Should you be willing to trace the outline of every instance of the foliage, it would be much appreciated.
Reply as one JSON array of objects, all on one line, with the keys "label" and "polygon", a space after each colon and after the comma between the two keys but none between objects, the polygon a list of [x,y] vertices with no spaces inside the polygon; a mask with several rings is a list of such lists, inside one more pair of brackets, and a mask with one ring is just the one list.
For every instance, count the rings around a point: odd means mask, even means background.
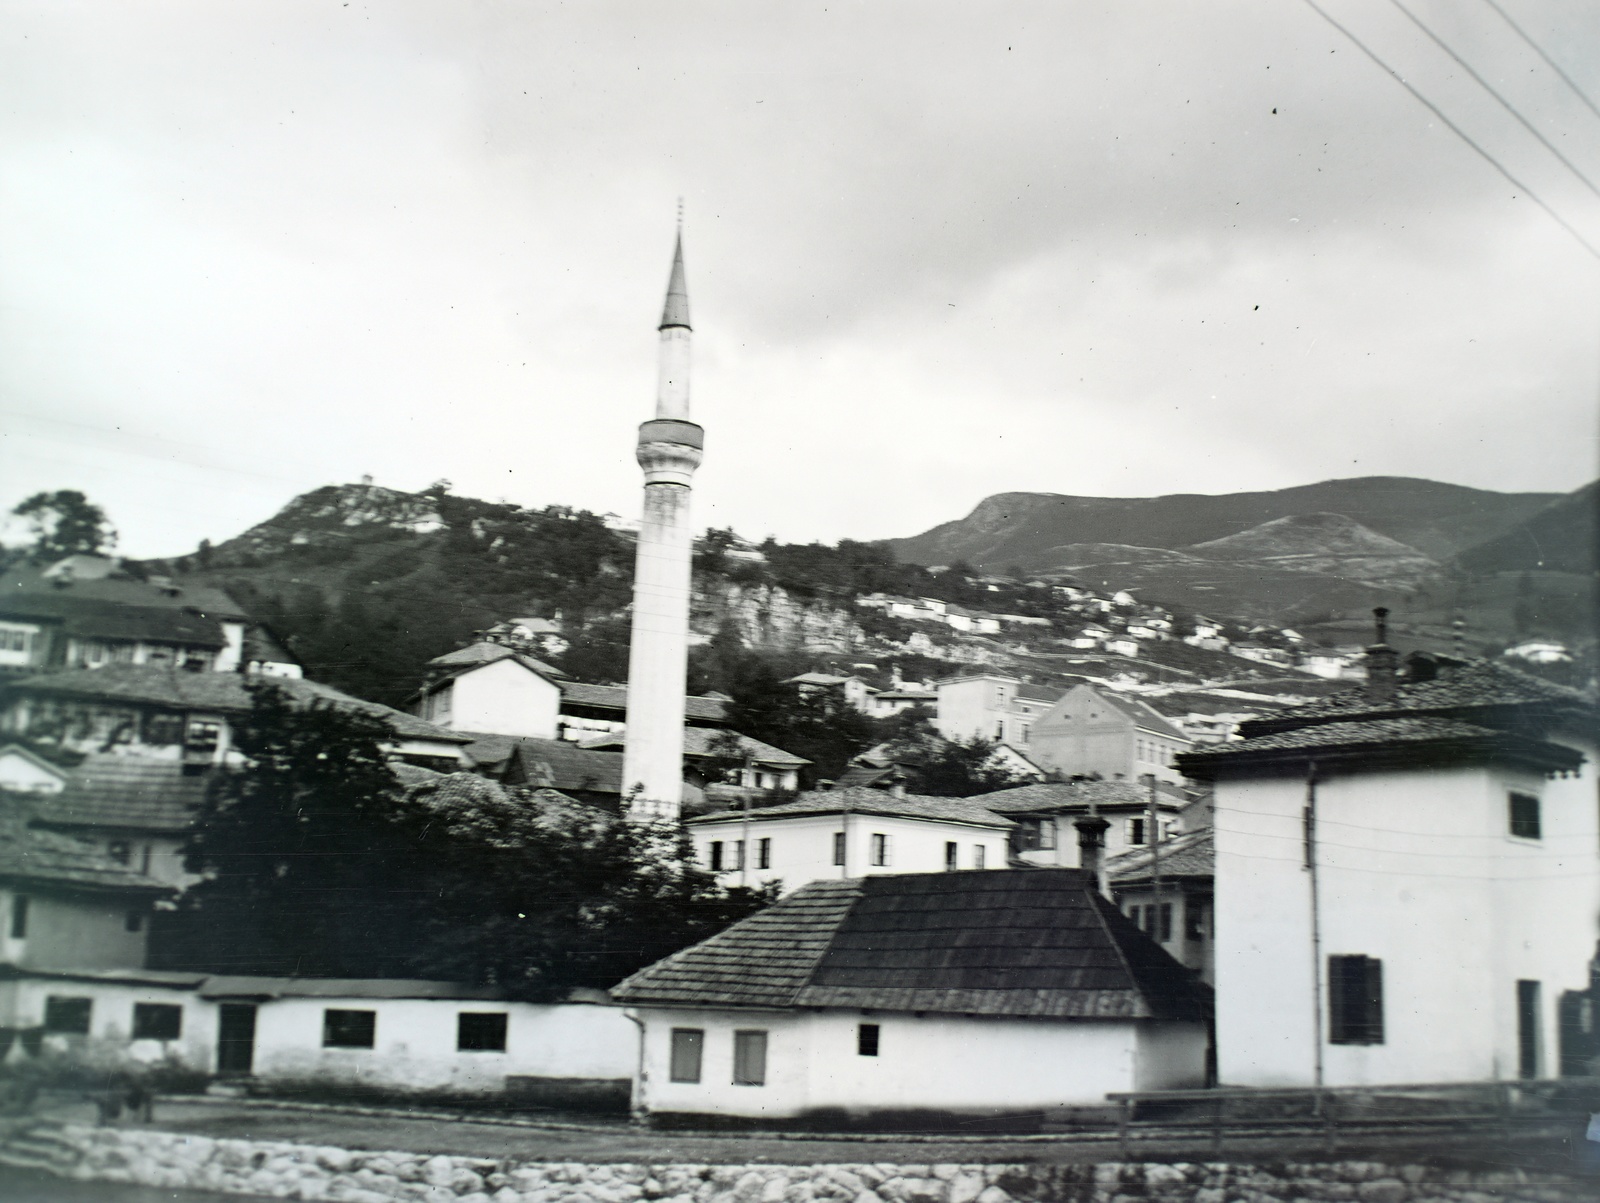
[{"label": "foliage", "polygon": [[846,703],[835,690],[805,690],[785,680],[769,659],[750,653],[731,672],[726,691],[732,699],[727,706],[728,724],[737,731],[803,757],[813,762],[802,770],[802,785],[812,787],[819,781],[837,779],[854,756],[879,741],[878,724]]},{"label": "foliage", "polygon": [[218,779],[186,849],[188,866],[205,878],[182,895],[178,913],[153,933],[153,959],[167,967],[320,976],[424,976],[496,984],[526,998],[550,998],[574,986],[603,987],[770,902],[764,892],[723,889],[695,864],[686,836],[586,809],[547,793],[511,791],[464,773],[403,790],[381,748],[393,734],[380,719],[322,706],[295,709],[280,690],[263,683],[254,688],[253,709],[237,736],[249,765]]},{"label": "foliage", "polygon": [[102,509],[77,490],[59,490],[51,493],[42,492],[34,494],[16,506],[11,513],[27,520],[34,536],[30,554],[36,561],[49,562],[74,554],[98,554],[114,547],[117,540],[116,532]]},{"label": "foliage", "polygon": [[881,723],[885,743],[884,754],[907,769],[911,778],[907,786],[912,792],[941,797],[969,797],[1027,783],[1028,779],[1016,773],[995,758],[998,744],[978,738],[968,741],[943,739],[932,727],[930,710],[916,707]]}]

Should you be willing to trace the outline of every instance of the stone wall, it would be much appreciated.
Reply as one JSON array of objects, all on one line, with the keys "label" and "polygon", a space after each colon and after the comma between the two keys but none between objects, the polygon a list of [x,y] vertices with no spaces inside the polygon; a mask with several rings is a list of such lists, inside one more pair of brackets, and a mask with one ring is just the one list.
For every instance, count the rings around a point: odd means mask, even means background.
[{"label": "stone wall", "polygon": [[1288,1203],[1305,1200],[1333,1203],[1575,1203],[1596,1198],[1595,1182],[1515,1170],[1491,1173],[1366,1162],[1251,1164],[1234,1163],[962,1164],[707,1165],[550,1163],[394,1152],[365,1152],[287,1143],[210,1138],[132,1129],[51,1126],[47,1142],[55,1147],[52,1171],[68,1177],[343,1203],[780,1203]]}]

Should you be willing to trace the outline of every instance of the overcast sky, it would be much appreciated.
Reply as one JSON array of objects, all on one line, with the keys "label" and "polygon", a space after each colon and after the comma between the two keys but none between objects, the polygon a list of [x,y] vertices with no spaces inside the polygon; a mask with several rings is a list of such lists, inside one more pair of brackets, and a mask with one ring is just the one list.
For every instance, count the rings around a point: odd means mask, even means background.
[{"label": "overcast sky", "polygon": [[[140,0],[0,2],[0,505],[41,489],[81,487],[110,511],[130,555],[176,554],[235,534],[307,488],[361,477],[411,490],[446,477],[461,494],[637,514],[640,490],[633,431],[653,406],[656,332],[680,194],[695,333],[694,415],[708,430],[695,521],[790,540],[910,535],[1009,489],[1121,496],[1284,487],[1334,477],[1401,473],[1502,490],[1568,490],[1596,477],[1600,263],[1524,191],[1530,189],[1600,247],[1600,200],[1386,0],[1320,0],[1523,183],[1516,188],[1304,2],[731,4]],[[1593,181],[1600,182],[1600,121],[1483,0],[1403,0]],[[1600,99],[1600,4],[1498,0],[1592,97]]]}]

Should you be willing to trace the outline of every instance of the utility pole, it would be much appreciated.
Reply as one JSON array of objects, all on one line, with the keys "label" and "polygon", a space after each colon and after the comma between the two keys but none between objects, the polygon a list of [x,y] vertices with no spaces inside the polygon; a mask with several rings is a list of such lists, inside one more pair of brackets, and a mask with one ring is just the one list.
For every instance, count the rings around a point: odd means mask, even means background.
[{"label": "utility pole", "polygon": [[1317,1115],[1321,1112],[1321,1094],[1324,1078],[1322,1030],[1323,993],[1319,890],[1318,886],[1316,832],[1318,769],[1315,761],[1310,761],[1306,773],[1306,799],[1303,814],[1304,869],[1309,874],[1311,937],[1313,968],[1313,1018],[1315,1107]]},{"label": "utility pole", "polygon": [[1152,772],[1148,782],[1149,837],[1150,841],[1152,882],[1159,938],[1163,926],[1161,922],[1162,914],[1161,905],[1162,883],[1160,863],[1160,828],[1158,782],[1156,776]]},{"label": "utility pole", "polygon": [[747,884],[748,865],[751,854],[751,846],[749,837],[751,816],[751,791],[754,782],[753,753],[747,749],[743,767],[744,788],[743,795],[743,815],[741,827],[740,886],[744,888]]}]

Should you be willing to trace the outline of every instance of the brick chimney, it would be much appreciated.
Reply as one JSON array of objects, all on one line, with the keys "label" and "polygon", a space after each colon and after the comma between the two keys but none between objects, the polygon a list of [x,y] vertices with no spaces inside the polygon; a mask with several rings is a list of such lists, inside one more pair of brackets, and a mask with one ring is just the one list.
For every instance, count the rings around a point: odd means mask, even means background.
[{"label": "brick chimney", "polygon": [[1088,814],[1076,819],[1074,825],[1077,829],[1080,854],[1080,868],[1092,874],[1098,892],[1108,895],[1104,850],[1105,834],[1111,823],[1095,814]]},{"label": "brick chimney", "polygon": [[1372,702],[1391,703],[1396,700],[1398,684],[1398,652],[1387,643],[1387,619],[1390,611],[1385,607],[1376,607],[1373,612],[1375,620],[1375,642],[1366,649],[1365,662],[1367,673],[1367,693]]}]

